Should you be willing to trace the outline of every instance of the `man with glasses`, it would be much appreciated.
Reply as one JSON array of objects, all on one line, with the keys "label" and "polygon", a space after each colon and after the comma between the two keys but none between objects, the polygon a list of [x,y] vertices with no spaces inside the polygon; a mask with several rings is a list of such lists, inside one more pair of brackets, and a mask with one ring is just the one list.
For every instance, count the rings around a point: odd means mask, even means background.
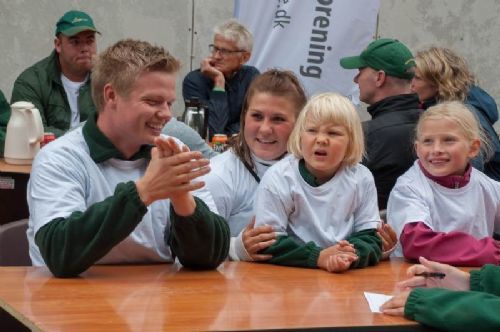
[{"label": "man with glasses", "polygon": [[253,43],[252,34],[242,25],[233,18],[215,27],[213,44],[209,45],[210,56],[202,60],[200,69],[192,71],[184,78],[183,87],[183,94],[184,100],[197,98],[209,109],[208,122],[210,137],[216,134],[225,134],[229,136],[239,132],[240,115],[245,94],[252,79],[260,73],[255,67],[244,65],[250,59]]}]

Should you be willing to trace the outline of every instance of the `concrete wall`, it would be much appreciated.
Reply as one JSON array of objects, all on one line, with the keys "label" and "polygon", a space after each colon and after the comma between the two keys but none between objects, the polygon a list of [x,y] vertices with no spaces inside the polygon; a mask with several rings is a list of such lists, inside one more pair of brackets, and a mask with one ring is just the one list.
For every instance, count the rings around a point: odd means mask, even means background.
[{"label": "concrete wall", "polygon": [[[379,15],[378,36],[396,38],[408,45],[413,52],[433,46],[444,46],[454,50],[466,58],[480,85],[494,97],[500,107],[500,85],[497,81],[500,74],[498,62],[500,49],[500,21],[497,16],[500,11],[500,1],[496,0],[382,0]],[[500,128],[500,122],[496,122],[497,132]]]},{"label": "concrete wall", "polygon": [[[58,18],[68,9],[80,9],[90,13],[102,34],[98,39],[98,46],[101,50],[118,40],[126,37],[141,38],[163,46],[181,60],[183,66],[178,83],[178,101],[174,107],[178,115],[183,110],[180,85],[182,78],[190,69],[198,67],[201,58],[208,53],[207,46],[211,41],[213,25],[233,15],[233,0],[26,0],[0,0],[0,25],[2,48],[0,59],[0,88],[9,99],[14,80],[23,69],[49,54],[53,47],[54,26]],[[436,44],[452,48],[464,55],[468,60],[482,86],[500,101],[500,85],[495,83],[500,71],[497,68],[497,55],[500,50],[500,43],[496,36],[500,35],[500,21],[496,18],[500,10],[500,0],[381,0],[381,6],[377,36],[397,38],[404,42],[414,51]]]},{"label": "concrete wall", "polygon": [[[178,95],[174,108],[176,114],[180,114],[184,108],[181,93],[182,78],[191,68],[191,61],[196,69],[199,65],[201,57],[208,55],[208,46],[212,37],[212,27],[222,20],[232,17],[233,9],[233,0],[61,0],[0,0],[0,26],[2,46],[0,53],[0,88],[9,100],[13,84],[18,75],[27,67],[46,56],[52,51],[55,27],[55,23],[63,13],[71,9],[83,10],[91,15],[97,28],[102,34],[97,38],[99,52],[118,40],[128,37],[142,39],[165,47],[182,62],[182,69],[177,81]],[[193,11],[196,29],[192,35]],[[191,58],[192,45],[196,56]]]}]

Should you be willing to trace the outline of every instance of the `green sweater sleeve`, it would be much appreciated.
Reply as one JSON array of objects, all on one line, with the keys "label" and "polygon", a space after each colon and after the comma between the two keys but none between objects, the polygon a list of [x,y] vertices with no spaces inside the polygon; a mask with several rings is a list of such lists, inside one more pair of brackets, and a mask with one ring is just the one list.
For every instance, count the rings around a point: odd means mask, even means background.
[{"label": "green sweater sleeve", "polygon": [[473,291],[477,291],[489,293],[500,297],[500,267],[490,264],[488,264],[479,270],[472,270],[470,273],[470,289]]},{"label": "green sweater sleeve", "polygon": [[[274,256],[268,262],[274,264],[281,265],[313,268],[317,268],[317,262],[321,249],[313,242],[309,242],[305,244],[298,244],[292,237],[286,236],[280,236],[274,244],[261,253]],[[359,268],[377,264],[382,256],[381,247],[381,241],[376,234],[376,230],[364,230],[351,235],[347,240],[355,246],[359,259],[351,265],[351,268]]]},{"label": "green sweater sleeve", "polygon": [[262,253],[274,256],[266,262],[278,265],[289,266],[313,268],[318,268],[317,262],[321,248],[317,246],[314,242],[309,242],[305,244],[298,244],[292,237],[286,236],[280,236],[273,245],[263,250]]},{"label": "green sweater sleeve", "polygon": [[135,183],[131,182],[122,183],[117,186],[113,195],[100,202],[93,204],[84,212],[74,212],[67,218],[56,218],[38,230],[35,236],[35,241],[47,266],[56,277],[70,277],[75,276],[85,271],[131,233],[147,212],[147,208],[140,199],[136,189]]},{"label": "green sweater sleeve", "polygon": [[378,264],[382,256],[382,244],[381,240],[377,235],[377,231],[374,229],[369,229],[354,233],[346,239],[348,241],[355,246],[356,252],[358,256],[358,260],[354,262],[351,266],[351,268],[362,268],[368,266],[372,266]]},{"label": "green sweater sleeve", "polygon": [[171,219],[170,230],[165,232],[166,240],[174,255],[178,257],[181,264],[188,268],[197,269],[212,269],[217,267],[228,255],[230,243],[230,232],[229,227],[224,218],[210,211],[206,204],[200,199],[194,196],[196,203],[196,209],[193,215],[188,217],[184,217],[177,215],[172,206],[170,211]]},{"label": "green sweater sleeve", "polygon": [[423,324],[445,331],[500,331],[500,297],[494,295],[481,292],[469,291],[454,291],[438,288],[415,288],[409,295],[405,308],[405,316],[410,319],[415,320]]}]

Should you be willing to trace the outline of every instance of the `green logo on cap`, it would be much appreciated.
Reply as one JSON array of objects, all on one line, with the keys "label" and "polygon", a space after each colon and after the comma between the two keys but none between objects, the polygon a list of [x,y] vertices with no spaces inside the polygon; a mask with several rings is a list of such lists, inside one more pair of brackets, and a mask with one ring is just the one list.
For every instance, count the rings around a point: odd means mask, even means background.
[{"label": "green logo on cap", "polygon": [[93,22],[92,18],[86,13],[81,11],[72,10],[65,13],[59,20],[56,25],[56,29],[55,34],[61,33],[69,37],[77,34],[83,31],[94,31],[99,33],[96,29]]},{"label": "green logo on cap", "polygon": [[81,18],[75,17],[72,21],[71,23],[73,24],[78,23],[83,21],[87,21],[87,19],[83,18]]}]

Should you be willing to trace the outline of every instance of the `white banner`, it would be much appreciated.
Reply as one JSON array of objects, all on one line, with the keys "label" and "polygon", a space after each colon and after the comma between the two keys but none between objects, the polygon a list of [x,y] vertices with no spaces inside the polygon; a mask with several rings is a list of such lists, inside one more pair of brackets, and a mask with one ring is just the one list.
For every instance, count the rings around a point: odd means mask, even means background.
[{"label": "white banner", "polygon": [[341,57],[357,55],[373,40],[380,0],[235,0],[234,16],[252,32],[254,37],[254,47],[249,64],[255,66],[261,71],[271,68],[289,69],[298,75],[309,95],[329,91],[335,91],[351,98],[357,104],[359,93],[353,79],[358,70],[345,70],[340,67],[339,61]]}]

